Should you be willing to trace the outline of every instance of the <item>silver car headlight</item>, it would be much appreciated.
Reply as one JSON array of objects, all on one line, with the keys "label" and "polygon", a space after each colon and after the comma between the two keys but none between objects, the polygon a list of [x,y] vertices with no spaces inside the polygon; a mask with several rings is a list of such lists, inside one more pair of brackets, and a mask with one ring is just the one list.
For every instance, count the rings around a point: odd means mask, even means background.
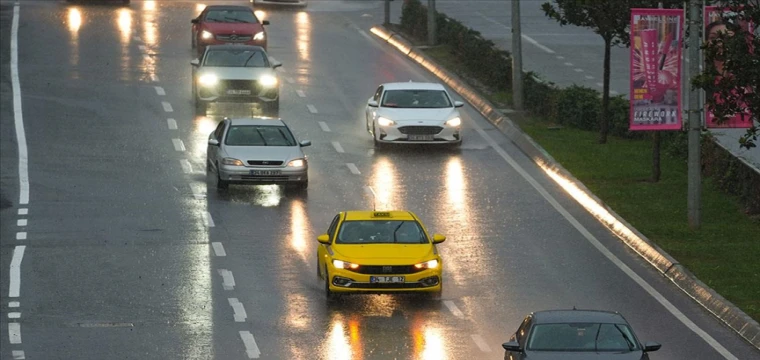
[{"label": "silver car headlight", "polygon": [[241,160],[232,158],[224,158],[223,160],[223,164],[226,165],[240,166],[244,166],[244,164]]},{"label": "silver car headlight", "polygon": [[461,118],[457,117],[455,117],[445,122],[445,126],[446,125],[454,127],[457,127],[461,125]]},{"label": "silver car headlight", "polygon": [[201,38],[205,40],[208,40],[213,38],[214,37],[213,33],[209,32],[210,31],[203,30],[201,34]]},{"label": "silver car headlight", "polygon": [[377,121],[380,126],[391,126],[396,124],[395,122],[389,119],[383,117],[379,117]]},{"label": "silver car headlight", "polygon": [[288,167],[304,167],[306,164],[306,160],[304,159],[294,159],[287,164]]},{"label": "silver car headlight", "polygon": [[416,264],[414,266],[415,268],[420,269],[433,269],[437,268],[439,264],[438,260],[434,259],[422,263]]},{"label": "silver car headlight", "polygon": [[264,31],[256,33],[253,37],[253,40],[259,41],[264,40],[265,36],[265,35]]},{"label": "silver car headlight", "polygon": [[260,84],[265,87],[271,87],[276,86],[278,82],[277,78],[271,75],[263,75],[259,80]]},{"label": "silver car headlight", "polygon": [[200,85],[209,87],[212,86],[216,85],[218,82],[218,78],[216,75],[212,74],[204,74],[199,77],[198,81]]}]

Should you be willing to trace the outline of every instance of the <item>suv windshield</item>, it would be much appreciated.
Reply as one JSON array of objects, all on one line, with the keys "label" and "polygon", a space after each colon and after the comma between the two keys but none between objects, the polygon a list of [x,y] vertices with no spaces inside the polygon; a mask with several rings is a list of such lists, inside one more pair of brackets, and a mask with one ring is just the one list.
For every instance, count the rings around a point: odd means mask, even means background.
[{"label": "suv windshield", "polygon": [[391,221],[366,220],[362,221],[347,221],[343,222],[336,240],[336,244],[377,244],[392,243],[415,244],[425,244],[429,242],[424,232],[419,224],[415,221]]},{"label": "suv windshield", "polygon": [[204,60],[204,66],[215,67],[269,67],[269,62],[264,52],[259,50],[239,50],[222,49],[218,50],[209,50]]},{"label": "suv windshield", "polygon": [[384,93],[381,106],[385,107],[406,108],[442,108],[453,107],[445,91],[439,90],[389,90]]},{"label": "suv windshield", "polygon": [[206,14],[205,21],[208,22],[229,22],[252,23],[259,23],[253,12],[241,10],[211,10]]},{"label": "suv windshield", "polygon": [[225,141],[225,145],[236,146],[296,146],[296,142],[293,135],[287,127],[283,126],[259,125],[236,125],[229,128]]},{"label": "suv windshield", "polygon": [[533,327],[526,349],[537,351],[586,351],[593,352],[601,351],[628,352],[640,349],[630,328],[625,324],[573,323],[564,323],[562,324],[538,324]]}]

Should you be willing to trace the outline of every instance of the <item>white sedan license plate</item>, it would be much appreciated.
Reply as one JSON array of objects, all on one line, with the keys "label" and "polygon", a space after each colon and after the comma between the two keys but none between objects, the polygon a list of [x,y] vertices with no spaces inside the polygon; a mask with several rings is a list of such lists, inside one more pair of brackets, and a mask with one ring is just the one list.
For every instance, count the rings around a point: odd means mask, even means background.
[{"label": "white sedan license plate", "polygon": [[282,174],[281,173],[281,171],[277,170],[251,170],[249,175],[258,176],[278,175]]},{"label": "white sedan license plate", "polygon": [[249,95],[251,94],[251,90],[237,90],[231,89],[233,90],[227,90],[227,94],[230,95]]},{"label": "white sedan license plate", "polygon": [[408,135],[408,140],[411,141],[432,141],[434,140],[434,136],[432,135]]},{"label": "white sedan license plate", "polygon": [[371,276],[370,279],[370,283],[403,283],[406,281],[405,280],[404,276]]}]

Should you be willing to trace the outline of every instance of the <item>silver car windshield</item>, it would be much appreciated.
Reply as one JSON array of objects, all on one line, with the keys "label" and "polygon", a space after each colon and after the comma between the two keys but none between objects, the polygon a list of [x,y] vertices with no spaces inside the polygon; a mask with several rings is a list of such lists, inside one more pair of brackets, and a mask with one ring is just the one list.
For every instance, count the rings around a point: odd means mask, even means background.
[{"label": "silver car windshield", "polygon": [[211,10],[206,14],[205,21],[210,22],[227,22],[250,23],[258,23],[257,19],[253,13],[249,11],[237,10]]},{"label": "silver car windshield", "polygon": [[253,50],[233,50],[225,49],[223,50],[210,50],[206,55],[203,65],[211,67],[269,67],[269,63],[267,58],[263,51]]},{"label": "silver car windshield", "polygon": [[578,351],[599,352],[605,351],[618,352],[627,352],[640,350],[631,330],[628,326],[623,324],[595,323],[555,323],[551,324],[538,324],[534,326],[528,340],[527,349],[534,351],[561,351],[574,352]]},{"label": "silver car windshield", "polygon": [[362,221],[344,221],[337,236],[336,243],[341,244],[377,244],[392,243],[415,244],[424,244],[429,242],[422,229],[416,221],[389,221],[366,220]]},{"label": "silver car windshield", "polygon": [[225,145],[232,146],[297,146],[296,141],[294,137],[287,127],[284,126],[240,125],[230,127],[227,133],[225,141]]},{"label": "silver car windshield", "polygon": [[445,91],[439,90],[389,90],[384,93],[381,106],[385,107],[406,108],[445,108],[452,107],[450,100]]}]

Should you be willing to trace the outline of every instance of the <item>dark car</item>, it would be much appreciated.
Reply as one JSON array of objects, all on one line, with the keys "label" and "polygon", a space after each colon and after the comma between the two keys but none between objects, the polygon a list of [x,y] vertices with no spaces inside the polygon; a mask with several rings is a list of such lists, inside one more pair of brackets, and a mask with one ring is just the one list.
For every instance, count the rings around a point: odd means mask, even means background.
[{"label": "dark car", "polygon": [[534,312],[526,316],[522,323],[510,340],[502,345],[505,350],[504,359],[547,360],[613,359],[628,360],[649,360],[648,352],[658,351],[662,345],[648,341],[644,346],[640,343],[626,319],[618,312],[591,310],[574,310],[553,310]]},{"label": "dark car", "polygon": [[206,45],[219,44],[236,44],[255,45],[267,49],[267,35],[263,25],[270,25],[268,20],[260,21],[251,7],[227,5],[208,5],[197,18],[192,19],[192,47],[196,49],[199,57],[204,53]]}]

